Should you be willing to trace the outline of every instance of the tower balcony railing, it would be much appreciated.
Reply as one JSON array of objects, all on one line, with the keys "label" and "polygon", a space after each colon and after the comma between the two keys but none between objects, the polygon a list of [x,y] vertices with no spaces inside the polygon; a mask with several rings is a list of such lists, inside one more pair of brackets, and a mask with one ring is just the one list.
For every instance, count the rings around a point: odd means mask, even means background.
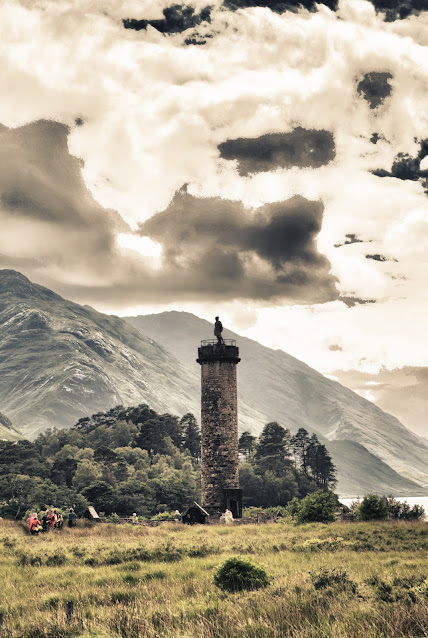
[{"label": "tower balcony railing", "polygon": [[224,361],[236,363],[240,362],[239,353],[239,349],[236,345],[236,341],[232,339],[226,339],[219,342],[217,339],[201,340],[201,347],[198,348],[198,357],[197,362],[201,364],[212,361]]},{"label": "tower balcony railing", "polygon": [[217,339],[211,339],[209,340],[202,340],[201,343],[201,347],[208,346],[212,345],[213,346],[221,345],[232,346],[236,347],[236,340],[232,339],[223,339],[221,344]]}]

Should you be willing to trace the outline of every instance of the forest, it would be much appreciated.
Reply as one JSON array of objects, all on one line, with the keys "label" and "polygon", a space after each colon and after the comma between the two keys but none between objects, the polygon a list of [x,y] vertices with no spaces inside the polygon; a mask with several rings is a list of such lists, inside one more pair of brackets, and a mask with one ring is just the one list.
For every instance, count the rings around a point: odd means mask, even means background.
[{"label": "forest", "polygon": [[[22,441],[15,443],[0,441],[0,516],[21,519],[30,510],[39,511],[48,507],[74,508],[80,516],[89,504],[107,516],[114,514],[128,516],[135,512],[141,517],[149,517],[176,509],[181,510],[200,497],[200,429],[195,417],[189,413],[180,418],[170,414],[158,414],[146,404],[130,408],[121,406],[80,419],[71,429],[52,429],[40,434],[34,442]],[[335,469],[327,450],[318,440],[315,434],[311,435],[302,427],[294,436],[276,421],[266,424],[258,439],[245,431],[239,439],[240,475],[244,506],[276,507],[285,505],[295,498],[300,499],[315,491],[333,489],[336,483]]]}]

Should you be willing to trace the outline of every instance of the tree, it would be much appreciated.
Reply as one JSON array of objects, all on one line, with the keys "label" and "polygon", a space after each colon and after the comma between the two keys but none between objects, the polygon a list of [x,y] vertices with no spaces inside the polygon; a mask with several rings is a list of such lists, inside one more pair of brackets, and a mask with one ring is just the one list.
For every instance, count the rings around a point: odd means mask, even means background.
[{"label": "tree", "polygon": [[244,431],[239,438],[238,445],[239,452],[245,456],[250,456],[253,452],[255,447],[256,437],[252,435],[249,431]]},{"label": "tree", "polygon": [[277,476],[283,476],[290,465],[290,432],[276,422],[271,422],[266,424],[260,436],[256,446],[255,459],[257,468],[261,471],[271,471]]},{"label": "tree", "polygon": [[51,471],[51,477],[52,482],[58,485],[64,484],[71,489],[73,483],[73,479],[77,469],[78,463],[75,458],[68,456],[64,458],[56,458],[53,464]]},{"label": "tree", "polygon": [[308,495],[301,501],[297,514],[297,523],[314,522],[330,523],[334,521],[334,513],[337,507],[337,500],[332,492],[320,490]]},{"label": "tree", "polygon": [[108,514],[112,513],[115,509],[114,494],[112,487],[104,481],[97,481],[82,491],[82,494],[97,510],[102,511]]},{"label": "tree", "polygon": [[34,482],[30,476],[22,474],[17,474],[12,481],[11,490],[11,498],[15,501],[17,506],[15,516],[17,518],[27,509],[30,499],[31,490],[32,490]]},{"label": "tree", "polygon": [[317,437],[314,433],[310,440],[310,445],[307,451],[307,465],[311,475],[319,487],[326,490],[333,488],[337,484],[336,473],[336,469],[325,446],[319,442]]},{"label": "tree", "polygon": [[137,437],[136,441],[138,446],[148,451],[151,460],[154,456],[154,455],[160,452],[162,448],[163,439],[165,434],[162,421],[158,418],[151,418],[142,424],[140,432]]},{"label": "tree", "polygon": [[187,413],[180,419],[180,424],[182,435],[182,447],[188,450],[193,458],[199,459],[201,454],[201,440],[200,429],[196,419],[193,414]]},{"label": "tree", "polygon": [[311,445],[311,440],[307,431],[305,428],[299,428],[297,432],[291,439],[291,444],[296,462],[296,464],[306,475],[308,472],[308,453],[310,449]]},{"label": "tree", "polygon": [[387,501],[386,497],[381,497],[374,494],[367,494],[356,509],[357,517],[361,520],[385,520],[389,514]]},{"label": "tree", "polygon": [[182,431],[181,422],[177,416],[169,414],[164,414],[159,417],[162,424],[163,437],[167,437],[166,436],[170,437],[174,445],[178,448],[180,448],[182,443]]}]

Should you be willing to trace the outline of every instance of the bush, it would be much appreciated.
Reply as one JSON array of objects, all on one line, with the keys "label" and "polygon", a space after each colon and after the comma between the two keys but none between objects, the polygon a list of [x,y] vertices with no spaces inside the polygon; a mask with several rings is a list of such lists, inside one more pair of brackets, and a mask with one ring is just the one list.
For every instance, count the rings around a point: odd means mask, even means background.
[{"label": "bush", "polygon": [[310,574],[314,587],[317,590],[327,588],[333,588],[337,590],[344,591],[348,590],[352,593],[356,593],[357,589],[356,585],[349,577],[345,570],[337,569],[323,569],[318,572]]},{"label": "bush", "polygon": [[317,522],[328,523],[335,520],[334,513],[336,509],[336,499],[333,493],[321,490],[308,495],[301,501],[299,510],[297,512],[296,519],[299,524],[309,522]]},{"label": "bush", "polygon": [[153,516],[152,516],[150,520],[155,521],[174,521],[175,519],[175,514],[174,512],[166,511],[162,511]]},{"label": "bush", "polygon": [[67,559],[65,555],[61,553],[56,553],[58,554],[53,554],[48,556],[46,559],[46,565],[49,566],[61,566],[65,564]]},{"label": "bush", "polygon": [[399,514],[399,518],[403,520],[423,520],[425,517],[425,511],[423,506],[415,504],[412,508],[406,501],[401,504],[401,510]]},{"label": "bush", "polygon": [[367,494],[356,509],[356,514],[359,519],[364,521],[373,520],[384,520],[388,518],[389,514],[387,499],[385,497],[381,497],[374,494]]},{"label": "bush", "polygon": [[255,566],[248,561],[237,558],[230,558],[223,563],[214,576],[214,582],[220,589],[231,592],[235,592],[245,590],[253,590],[265,587],[269,584],[270,580],[264,569]]}]

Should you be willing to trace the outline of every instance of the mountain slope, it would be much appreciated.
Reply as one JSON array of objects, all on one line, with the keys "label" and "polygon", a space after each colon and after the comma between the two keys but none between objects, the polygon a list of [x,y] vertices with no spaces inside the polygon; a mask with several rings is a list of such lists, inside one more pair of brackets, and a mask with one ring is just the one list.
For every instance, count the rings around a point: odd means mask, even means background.
[{"label": "mountain slope", "polygon": [[[310,432],[315,431],[329,441],[349,440],[359,444],[400,475],[420,485],[428,484],[428,442],[406,429],[397,419],[338,383],[329,379],[283,351],[269,349],[256,342],[226,330],[223,337],[236,339],[242,360],[238,367],[238,395],[241,426],[257,434],[268,420],[277,420],[293,432],[302,425]],[[126,318],[129,322],[157,341],[189,367],[189,375],[193,374],[199,341],[211,337],[213,329],[211,324],[189,313],[170,312],[161,314]]]},{"label": "mountain slope", "polygon": [[403,477],[360,444],[353,441],[342,440],[324,441],[335,465],[339,479],[337,492],[341,495],[351,497],[362,496],[369,493],[374,493],[385,495],[419,496],[424,492],[419,485],[412,481]]},{"label": "mountain slope", "polygon": [[13,426],[10,420],[4,415],[0,411],[0,440],[13,441],[23,440],[23,437],[19,431],[15,428]]},{"label": "mountain slope", "polygon": [[32,438],[47,427],[69,427],[80,417],[121,404],[132,405],[147,402],[155,411],[183,414],[189,411],[197,412],[198,404],[194,389],[180,363],[160,346],[118,317],[105,315],[66,300],[48,289],[32,283],[21,274],[10,270],[1,270],[0,275],[0,406],[26,436]]},{"label": "mountain slope", "polygon": [[[174,313],[128,319],[144,329],[142,333],[119,317],[105,315],[66,300],[46,288],[33,284],[24,276],[14,271],[0,271],[0,404],[4,413],[31,439],[48,427],[69,427],[81,417],[106,410],[118,404],[129,405],[147,403],[158,412],[171,412],[180,416],[189,411],[200,417],[200,368],[196,361],[199,340],[212,337],[212,325],[190,314]],[[344,387],[331,381],[292,357],[226,331],[225,336],[237,339],[242,358],[238,371],[240,426],[258,434],[267,421],[276,420],[294,431],[303,424],[309,432],[315,431],[327,445],[339,470],[338,492],[342,495],[364,494],[367,490],[382,491],[408,496],[423,494],[420,483],[428,483],[428,446],[409,432],[395,419]],[[20,436],[8,427],[0,426],[0,438]]]}]

